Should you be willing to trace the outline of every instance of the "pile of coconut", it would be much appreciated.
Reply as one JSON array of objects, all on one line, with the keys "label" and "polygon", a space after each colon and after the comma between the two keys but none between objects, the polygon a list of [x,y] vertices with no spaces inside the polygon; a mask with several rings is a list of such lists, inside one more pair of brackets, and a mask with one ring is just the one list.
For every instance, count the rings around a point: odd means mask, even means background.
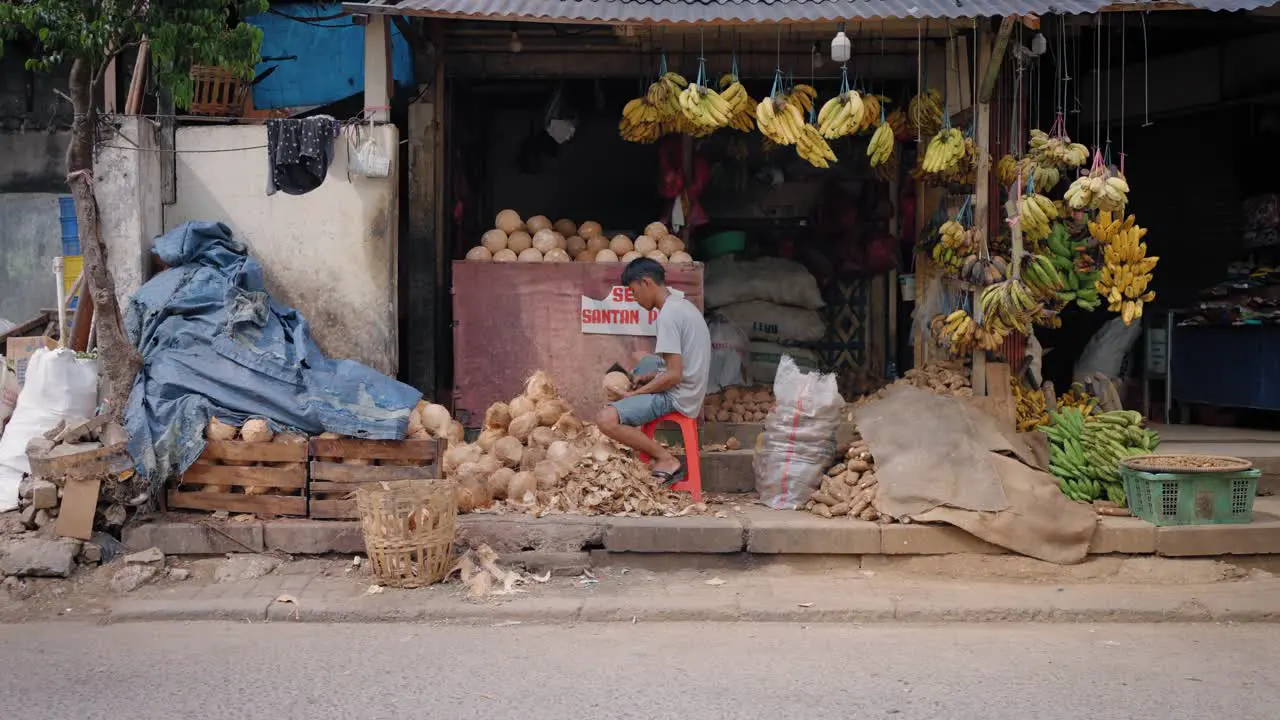
[{"label": "pile of coconut", "polygon": [[739,423],[762,422],[775,405],[776,401],[771,388],[765,387],[752,388],[731,386],[719,393],[707,395],[704,400],[703,413],[704,420],[713,421]]},{"label": "pile of coconut", "polygon": [[[247,419],[241,427],[212,418],[206,427],[205,436],[208,441],[238,441],[254,443],[303,444],[308,442],[307,436],[297,433],[287,432],[275,433],[265,419],[255,418]],[[272,467],[305,470],[306,462],[292,463],[275,462],[263,463],[251,461],[207,458],[202,455],[195,460],[195,464],[204,465],[218,465],[247,467],[263,465]],[[245,486],[242,493],[247,495],[284,494],[285,490],[278,488],[262,486]],[[200,487],[200,492],[211,493],[231,493],[242,489],[238,487],[208,484]]]},{"label": "pile of coconut", "polygon": [[455,443],[444,453],[443,468],[445,475],[457,482],[458,512],[520,512],[540,516],[550,514],[605,514],[617,516],[680,515],[703,511],[705,506],[692,504],[688,494],[672,492],[656,484],[648,467],[601,433],[595,425],[582,422],[565,403],[546,374],[540,370],[527,380],[523,393],[506,403],[495,403],[486,410],[483,428],[474,444]]},{"label": "pile of coconut", "polygon": [[606,236],[600,222],[586,221],[579,225],[566,218],[552,222],[547,216],[537,215],[524,221],[515,210],[505,209],[496,215],[494,228],[484,233],[479,244],[467,251],[466,260],[504,262],[628,262],[639,257],[649,257],[663,263],[691,263],[693,258],[685,251],[685,244],[660,222],[650,223],[643,234],[634,240],[625,234]]}]

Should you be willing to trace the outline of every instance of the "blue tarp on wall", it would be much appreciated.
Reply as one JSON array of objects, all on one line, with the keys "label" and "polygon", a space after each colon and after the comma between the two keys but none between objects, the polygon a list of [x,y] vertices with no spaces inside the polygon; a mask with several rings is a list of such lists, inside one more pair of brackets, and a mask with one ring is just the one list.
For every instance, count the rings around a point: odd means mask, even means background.
[{"label": "blue tarp on wall", "polygon": [[[264,36],[260,55],[265,59],[255,69],[259,76],[272,67],[277,69],[254,87],[253,100],[255,108],[265,109],[325,105],[364,91],[364,28],[352,23],[353,17],[332,17],[342,12],[341,3],[272,3],[272,12],[249,18],[247,22],[262,29]],[[412,54],[408,42],[392,24],[392,70],[397,85],[414,85]]]}]

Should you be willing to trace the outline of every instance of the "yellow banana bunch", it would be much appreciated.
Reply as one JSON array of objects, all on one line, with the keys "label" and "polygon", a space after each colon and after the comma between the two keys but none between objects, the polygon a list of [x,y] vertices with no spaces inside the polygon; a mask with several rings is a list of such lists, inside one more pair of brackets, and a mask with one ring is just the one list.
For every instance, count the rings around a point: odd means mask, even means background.
[{"label": "yellow banana bunch", "polygon": [[1132,214],[1122,221],[1113,217],[1111,211],[1100,211],[1097,220],[1088,223],[1090,233],[1103,249],[1104,265],[1095,284],[1098,294],[1108,302],[1108,311],[1119,312],[1126,326],[1141,318],[1144,304],[1153,301],[1156,293],[1147,289],[1152,277],[1152,272],[1158,261],[1158,257],[1146,257],[1147,245],[1141,241],[1148,231],[1136,225],[1136,218]]},{"label": "yellow banana bunch", "polygon": [[940,241],[932,248],[931,255],[934,261],[939,264],[943,272],[952,275],[957,275],[968,255],[974,252],[973,235],[973,229],[967,229],[956,220],[948,220],[940,226],[939,231]]},{"label": "yellow banana bunch", "polygon": [[1064,200],[1075,210],[1089,210],[1122,211],[1127,202],[1128,185],[1124,178],[1117,174],[1113,175],[1105,165],[1101,165],[1088,174],[1078,178],[1073,182],[1064,195]]},{"label": "yellow banana bunch", "polygon": [[943,113],[942,98],[936,90],[928,90],[912,98],[908,106],[908,115],[911,129],[921,136],[933,136],[941,129]]},{"label": "yellow banana bunch", "polygon": [[1056,166],[1038,163],[1034,158],[1028,156],[1019,161],[1017,168],[1021,173],[1021,178],[1023,183],[1030,179],[1036,192],[1047,193],[1059,184],[1061,177],[1061,172]]},{"label": "yellow banana bunch", "polygon": [[1098,400],[1087,392],[1083,385],[1079,383],[1073,383],[1067,393],[1058,397],[1056,410],[1060,412],[1067,408],[1075,408],[1085,417],[1091,416],[1098,406]]},{"label": "yellow banana bunch", "polygon": [[857,91],[848,91],[831,98],[821,108],[818,115],[818,128],[825,139],[835,139],[857,133],[867,110],[861,96]]},{"label": "yellow banana bunch", "polygon": [[930,173],[944,173],[955,168],[965,152],[964,134],[955,127],[937,132],[927,145],[922,165],[924,171]]},{"label": "yellow banana bunch", "polygon": [[662,135],[661,124],[661,115],[659,109],[650,103],[647,97],[630,100],[624,108],[619,125],[619,134],[625,140],[636,143],[647,144],[654,142]]},{"label": "yellow banana bunch", "polygon": [[805,124],[802,128],[795,146],[799,156],[814,166],[820,168],[830,168],[829,162],[836,162],[836,156],[817,128],[813,125]]},{"label": "yellow banana bunch", "polygon": [[1006,154],[997,162],[996,169],[997,180],[1002,187],[1010,187],[1018,181],[1018,165],[1012,155]]},{"label": "yellow banana bunch", "polygon": [[767,97],[756,106],[756,118],[757,126],[766,139],[780,146],[796,145],[806,124],[798,105],[787,102],[781,97]]},{"label": "yellow banana bunch", "polygon": [[679,97],[681,108],[684,115],[693,125],[714,130],[728,126],[733,112],[729,104],[714,89],[694,83],[687,86],[681,93]]},{"label": "yellow banana bunch", "polygon": [[894,133],[889,124],[886,122],[879,125],[868,144],[867,153],[870,159],[870,166],[875,167],[881,165],[893,154],[894,146]]},{"label": "yellow banana bunch", "polygon": [[881,101],[879,97],[873,94],[867,93],[860,96],[863,103],[863,112],[861,120],[859,124],[858,133],[867,132],[872,128],[879,124],[881,116]]},{"label": "yellow banana bunch", "polygon": [[1010,386],[1016,402],[1016,419],[1018,432],[1030,432],[1040,426],[1047,426],[1050,421],[1046,400],[1043,390],[1026,390],[1018,379],[1010,377]]},{"label": "yellow banana bunch", "polygon": [[955,356],[964,356],[970,354],[975,345],[977,336],[981,329],[972,317],[963,309],[958,309],[948,315],[939,314],[930,320],[930,329],[939,346],[948,351]]},{"label": "yellow banana bunch", "polygon": [[731,74],[725,74],[720,80],[720,95],[729,105],[732,111],[729,126],[734,129],[743,132],[749,132],[755,128],[755,113],[756,101],[751,98],[737,77]]},{"label": "yellow banana bunch", "polygon": [[1056,167],[1060,169],[1078,168],[1088,161],[1089,151],[1084,145],[1072,142],[1064,133],[1059,137],[1051,136],[1042,130],[1032,129],[1030,133],[1029,148],[1029,156],[1039,164]]},{"label": "yellow banana bunch", "polygon": [[783,98],[785,102],[796,105],[803,115],[806,115],[813,110],[817,94],[817,90],[807,84],[796,84],[790,91],[783,94]]},{"label": "yellow banana bunch", "polygon": [[983,326],[990,332],[1001,335],[1001,340],[1012,331],[1029,334],[1033,319],[1040,313],[1041,306],[1032,296],[1025,284],[1018,278],[1011,278],[1002,282],[987,286],[982,292],[979,299],[982,310]]},{"label": "yellow banana bunch", "polygon": [[1051,221],[1057,218],[1059,214],[1057,208],[1052,201],[1042,195],[1032,193],[1022,197],[1019,204],[1020,225],[1024,236],[1032,243],[1038,243],[1051,235]]}]

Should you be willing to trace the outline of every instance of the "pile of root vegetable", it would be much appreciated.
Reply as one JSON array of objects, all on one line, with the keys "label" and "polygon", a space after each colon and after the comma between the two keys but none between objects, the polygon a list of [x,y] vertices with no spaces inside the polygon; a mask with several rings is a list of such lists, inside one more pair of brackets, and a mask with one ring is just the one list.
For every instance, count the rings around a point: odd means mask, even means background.
[{"label": "pile of root vegetable", "polygon": [[805,510],[824,518],[846,517],[852,519],[890,523],[894,520],[886,515],[881,515],[874,505],[879,486],[875,470],[875,461],[868,444],[857,436],[838,462],[829,469],[823,478],[819,489],[815,491],[805,506]]},{"label": "pile of root vegetable", "polygon": [[973,392],[967,371],[962,363],[954,362],[928,363],[920,368],[916,368],[906,371],[903,377],[873,393],[860,398],[855,404],[861,404],[882,398],[892,387],[909,386],[929,391],[938,395],[960,397],[972,397]]},{"label": "pile of root vegetable", "polygon": [[735,423],[762,422],[777,403],[770,387],[751,388],[734,386],[726,388],[720,393],[708,395],[704,400],[703,411],[704,420]]},{"label": "pile of root vegetable", "polygon": [[619,445],[602,434],[596,425],[582,422],[564,402],[546,374],[538,370],[527,382],[523,393],[506,403],[495,403],[486,410],[483,429],[474,443],[453,442],[442,458],[445,476],[456,481],[459,513],[482,511],[499,513],[612,515],[616,516],[681,515],[704,511],[705,506],[692,504],[688,495],[663,489],[652,479],[650,469]]}]

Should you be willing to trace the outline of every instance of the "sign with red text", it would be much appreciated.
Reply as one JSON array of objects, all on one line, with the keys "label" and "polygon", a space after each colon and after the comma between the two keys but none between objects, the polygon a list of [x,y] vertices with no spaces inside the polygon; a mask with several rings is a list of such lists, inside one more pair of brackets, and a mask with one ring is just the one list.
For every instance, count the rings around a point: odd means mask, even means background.
[{"label": "sign with red text", "polygon": [[581,295],[581,322],[582,332],[588,334],[626,335],[637,336],[657,336],[656,322],[659,312],[657,308],[646,310],[637,303],[631,290],[623,286],[614,286],[604,298],[599,300]]}]

